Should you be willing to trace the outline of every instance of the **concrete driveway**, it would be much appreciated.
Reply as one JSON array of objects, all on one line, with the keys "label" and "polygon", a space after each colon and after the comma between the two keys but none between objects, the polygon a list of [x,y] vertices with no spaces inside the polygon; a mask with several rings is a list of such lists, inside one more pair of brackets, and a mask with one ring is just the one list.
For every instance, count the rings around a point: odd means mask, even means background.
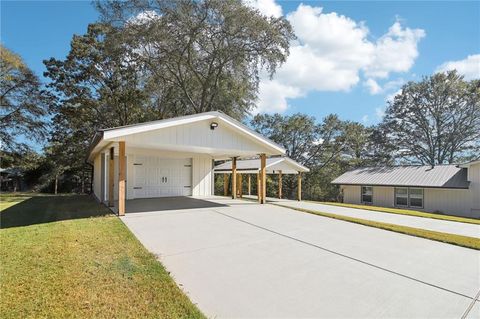
[{"label": "concrete driveway", "polygon": [[145,208],[121,218],[148,250],[157,255],[178,284],[208,317],[223,318],[320,318],[480,318],[480,252],[451,245],[299,212],[287,208],[219,198],[213,198],[200,205],[191,205],[188,198],[177,198],[171,202],[168,209],[153,211],[163,203],[158,199],[148,212]]},{"label": "concrete driveway", "polygon": [[378,212],[364,209],[356,209],[331,205],[327,205],[315,202],[300,201],[284,199],[267,198],[269,202],[291,207],[307,209],[346,216],[359,218],[405,226],[461,235],[466,236],[480,238],[480,225],[458,222],[404,215]]}]

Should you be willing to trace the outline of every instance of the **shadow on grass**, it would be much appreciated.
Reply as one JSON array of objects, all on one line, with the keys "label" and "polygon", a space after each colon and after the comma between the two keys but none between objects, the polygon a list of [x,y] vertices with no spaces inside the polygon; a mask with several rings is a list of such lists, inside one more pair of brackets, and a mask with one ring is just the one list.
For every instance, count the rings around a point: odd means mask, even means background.
[{"label": "shadow on grass", "polygon": [[[51,196],[47,195],[36,195],[36,196],[26,199],[16,204],[1,211],[0,216],[0,228],[6,228],[24,226],[67,220],[86,218],[110,215],[111,213],[108,209],[97,202],[90,196],[86,195]],[[5,197],[1,200],[7,200]]]}]

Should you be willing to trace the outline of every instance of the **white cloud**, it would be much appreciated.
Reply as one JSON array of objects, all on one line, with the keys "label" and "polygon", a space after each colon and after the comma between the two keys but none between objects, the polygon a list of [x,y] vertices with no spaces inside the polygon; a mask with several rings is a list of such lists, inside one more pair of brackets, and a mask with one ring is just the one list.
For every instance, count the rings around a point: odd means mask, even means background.
[{"label": "white cloud", "polygon": [[250,6],[254,8],[259,10],[262,14],[269,16],[272,16],[277,18],[283,15],[282,11],[282,7],[276,3],[275,4],[275,0],[246,0],[245,3]]},{"label": "white cloud", "polygon": [[444,63],[437,68],[436,72],[443,72],[456,69],[460,74],[464,75],[465,80],[471,80],[480,78],[480,53],[475,55],[469,55],[466,59],[454,61],[449,61]]},{"label": "white cloud", "polygon": [[369,116],[367,115],[363,115],[365,116],[362,116],[361,120],[363,124],[367,124],[369,121]]},{"label": "white cloud", "polygon": [[418,56],[417,44],[425,35],[425,31],[421,29],[417,29],[403,28],[398,20],[391,26],[386,34],[376,41],[373,61],[365,67],[365,72],[367,76],[382,78],[386,78],[392,72],[406,72],[412,67],[415,60]]},{"label": "white cloud", "polygon": [[374,79],[370,78],[366,81],[364,82],[364,86],[369,90],[370,94],[375,95],[381,93],[383,89],[382,88]]},{"label": "white cloud", "polygon": [[295,87],[289,86],[276,81],[265,80],[260,83],[259,89],[260,95],[263,97],[258,101],[257,107],[254,111],[255,113],[264,112],[284,112],[288,106],[287,102],[287,98],[294,98],[302,96],[300,90]]},{"label": "white cloud", "polygon": [[287,99],[304,96],[313,91],[347,91],[358,84],[363,73],[368,77],[365,83],[372,94],[385,93],[384,89],[374,78],[384,78],[393,72],[404,72],[409,70],[418,55],[417,43],[426,33],[422,30],[403,27],[398,21],[391,26],[387,33],[375,41],[369,40],[369,31],[365,24],[335,12],[324,13],[323,8],[300,4],[297,9],[286,16],[294,29],[297,39],[291,43],[290,54],[285,64],[280,67],[272,80],[262,77],[259,93],[259,111],[268,112],[276,112],[284,110],[288,107]]}]

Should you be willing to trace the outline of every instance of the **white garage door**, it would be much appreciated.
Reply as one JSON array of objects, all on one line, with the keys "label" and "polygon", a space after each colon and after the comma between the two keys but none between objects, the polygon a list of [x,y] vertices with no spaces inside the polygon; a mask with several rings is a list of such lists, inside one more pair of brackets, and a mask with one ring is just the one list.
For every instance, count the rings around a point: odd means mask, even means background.
[{"label": "white garage door", "polygon": [[134,163],[134,198],[141,198],[162,197],[173,196],[188,196],[192,195],[192,163],[191,159],[167,159],[156,157],[136,156]]}]

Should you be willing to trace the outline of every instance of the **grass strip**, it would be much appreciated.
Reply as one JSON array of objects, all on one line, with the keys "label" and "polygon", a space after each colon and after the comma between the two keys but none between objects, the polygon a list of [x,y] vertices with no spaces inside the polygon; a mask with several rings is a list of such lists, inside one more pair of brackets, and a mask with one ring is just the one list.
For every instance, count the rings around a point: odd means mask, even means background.
[{"label": "grass strip", "polygon": [[435,219],[440,220],[452,221],[457,222],[473,224],[480,224],[480,220],[471,218],[461,217],[446,215],[442,215],[433,213],[429,213],[412,210],[393,208],[382,207],[365,205],[349,204],[343,203],[329,202],[307,201],[309,202],[328,205],[335,206],[357,209],[360,209],[373,211],[387,213],[405,215],[418,217]]},{"label": "grass strip", "polygon": [[295,207],[273,203],[270,204],[307,213],[340,220],[377,228],[404,234],[423,238],[442,242],[472,249],[480,250],[480,239],[472,237],[446,233],[410,227],[368,220],[352,217],[334,214],[313,210]]}]

